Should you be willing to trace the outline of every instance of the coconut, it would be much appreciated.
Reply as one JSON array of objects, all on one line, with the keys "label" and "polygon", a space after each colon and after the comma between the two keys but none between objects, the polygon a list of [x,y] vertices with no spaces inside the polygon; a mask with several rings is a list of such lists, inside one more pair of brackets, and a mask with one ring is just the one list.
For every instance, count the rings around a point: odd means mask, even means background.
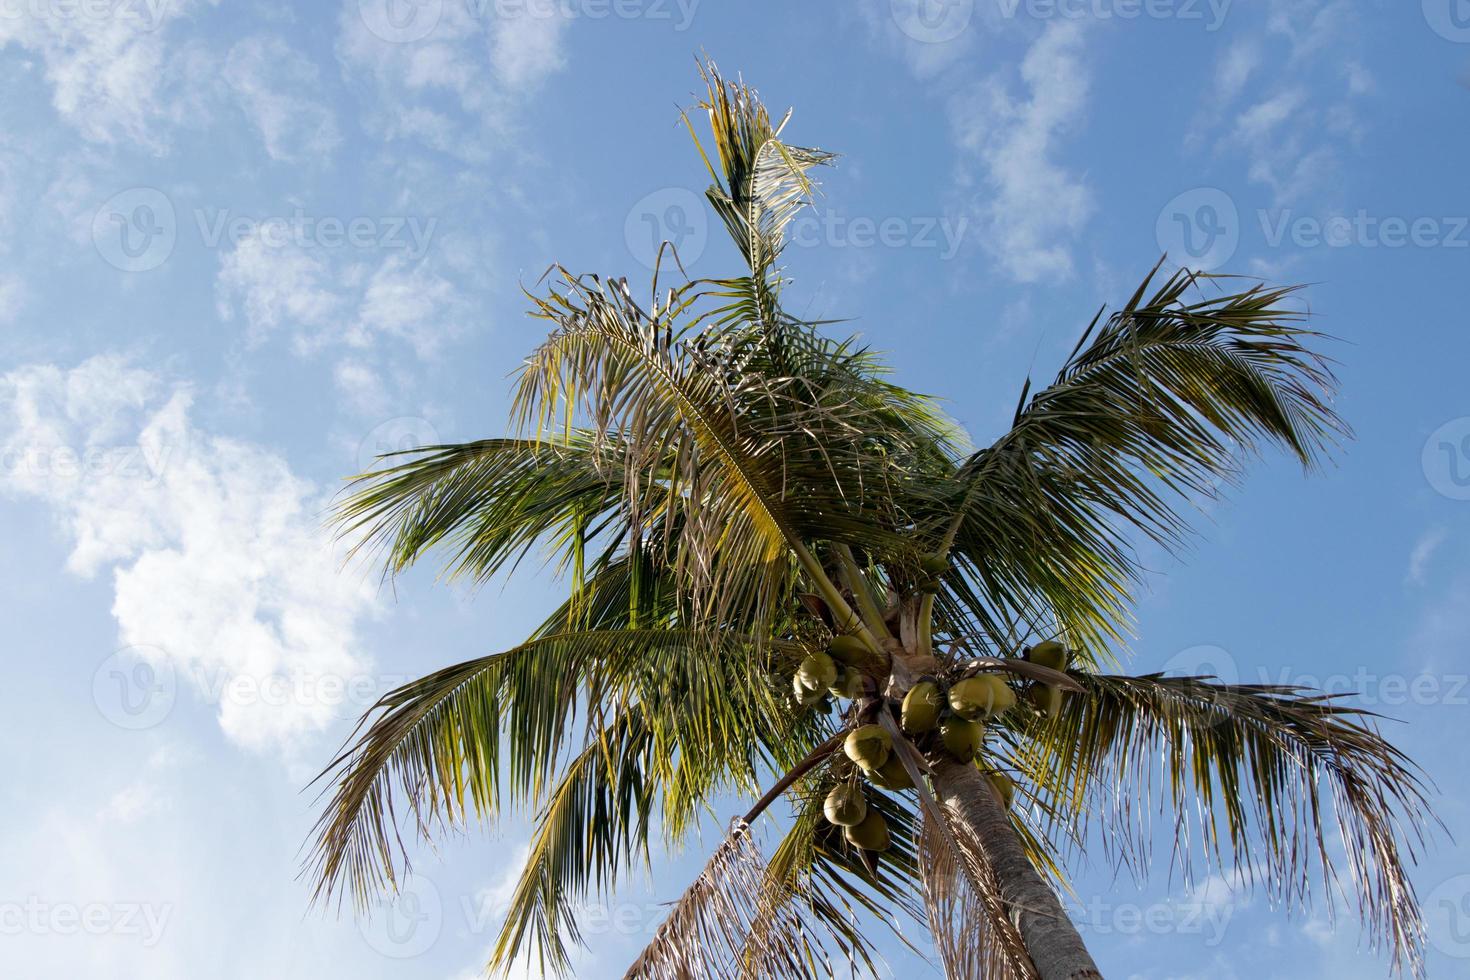
[{"label": "coconut", "polygon": [[1000,772],[990,772],[988,776],[989,782],[999,796],[1004,807],[1009,808],[1013,800],[1015,792],[1015,783],[1007,774]]},{"label": "coconut", "polygon": [[821,700],[827,692],[822,688],[810,688],[803,683],[802,677],[799,673],[793,676],[792,687],[793,694],[799,706],[810,706]]},{"label": "coconut", "polygon": [[848,827],[843,831],[848,841],[864,850],[877,852],[886,850],[890,845],[890,836],[886,821],[877,810],[869,810],[864,819],[856,825]]},{"label": "coconut", "polygon": [[1056,641],[1045,641],[1030,648],[1024,658],[1040,666],[1059,671],[1066,671],[1068,659],[1068,649],[1061,643]]},{"label": "coconut", "polygon": [[903,701],[901,712],[901,722],[903,730],[911,736],[931,731],[936,727],[943,701],[938,684],[931,679],[922,679],[908,691]]},{"label": "coconut", "polygon": [[898,752],[892,752],[889,758],[881,767],[868,773],[869,778],[873,783],[881,788],[893,791],[900,791],[914,788],[914,783]]},{"label": "coconut", "polygon": [[971,762],[983,742],[984,728],[980,723],[953,716],[940,725],[940,737],[945,749],[952,757],[961,762]]},{"label": "coconut", "polygon": [[980,675],[959,681],[949,689],[949,703],[955,713],[968,720],[988,718],[1003,712],[1015,704],[1015,697],[1003,679],[995,675]]},{"label": "coconut", "polygon": [[847,735],[844,744],[844,751],[848,758],[870,772],[879,768],[888,760],[892,747],[891,739],[887,731],[877,724],[868,724],[856,728]]},{"label": "coconut", "polygon": [[824,653],[813,653],[803,659],[797,671],[797,676],[807,689],[825,689],[837,680],[837,667],[832,657]]},{"label": "coconut", "polygon": [[828,653],[832,659],[848,664],[857,663],[867,658],[869,654],[867,645],[857,636],[848,634],[835,636],[829,645]]},{"label": "coconut", "polygon": [[930,578],[921,581],[918,586],[919,592],[929,595],[936,594],[942,591],[943,585],[941,580],[937,578]]},{"label": "coconut", "polygon": [[1028,699],[1037,710],[1050,718],[1054,718],[1060,713],[1064,698],[1064,693],[1062,689],[1056,686],[1037,683],[1028,690]]},{"label": "coconut", "polygon": [[851,827],[861,823],[866,816],[868,808],[861,788],[853,783],[844,781],[834,786],[827,796],[824,805],[824,814],[829,822],[836,826]]},{"label": "coconut", "polygon": [[940,576],[949,571],[951,566],[949,561],[944,555],[930,555],[920,561],[919,567],[928,577],[933,578]]},{"label": "coconut", "polygon": [[990,717],[998,716],[1013,707],[1017,701],[1016,694],[1003,678],[996,675],[989,675],[992,681],[993,695]]},{"label": "coconut", "polygon": [[864,679],[863,674],[855,669],[845,667],[839,670],[837,679],[827,688],[833,697],[841,699],[855,699],[861,696],[864,690]]}]

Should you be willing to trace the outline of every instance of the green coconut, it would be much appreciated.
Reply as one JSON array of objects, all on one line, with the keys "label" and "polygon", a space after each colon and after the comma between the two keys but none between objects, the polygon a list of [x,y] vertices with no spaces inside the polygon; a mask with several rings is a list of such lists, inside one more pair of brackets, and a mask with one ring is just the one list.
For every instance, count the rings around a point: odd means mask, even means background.
[{"label": "green coconut", "polygon": [[795,674],[793,678],[792,686],[793,694],[798,704],[802,706],[810,706],[820,701],[827,692],[822,688],[811,688],[805,685],[800,674]]},{"label": "green coconut", "polygon": [[845,667],[839,670],[837,679],[827,688],[833,697],[841,699],[855,699],[861,696],[864,690],[864,675],[855,669]]},{"label": "green coconut", "polygon": [[881,788],[892,791],[901,791],[914,788],[914,783],[898,752],[891,752],[889,758],[881,767],[868,773],[869,777],[873,783]]},{"label": "green coconut", "polygon": [[844,834],[848,841],[864,850],[876,852],[887,850],[890,845],[890,837],[887,822],[877,810],[869,810],[864,819],[856,825],[845,828]]},{"label": "green coconut", "polygon": [[949,704],[955,713],[968,720],[985,719],[999,714],[1015,704],[1015,696],[1003,679],[994,674],[984,674],[962,680],[951,686],[949,693]]},{"label": "green coconut", "polygon": [[1009,808],[1014,798],[1015,792],[1015,783],[1007,774],[1000,772],[990,772],[988,776],[988,780],[999,796],[1004,807]]},{"label": "green coconut", "polygon": [[889,758],[892,748],[891,739],[887,731],[877,724],[868,724],[856,728],[848,734],[844,742],[844,751],[848,758],[869,772],[880,768]]},{"label": "green coconut", "polygon": [[867,815],[868,810],[865,797],[860,787],[853,783],[844,781],[834,786],[827,796],[824,805],[824,814],[827,820],[834,825],[844,827],[852,827],[862,822]]},{"label": "green coconut", "polygon": [[849,665],[861,662],[867,658],[869,653],[867,646],[860,638],[854,635],[845,634],[836,636],[829,645],[828,652],[831,658]]},{"label": "green coconut", "polygon": [[933,680],[923,679],[913,686],[906,695],[902,703],[901,714],[902,729],[911,736],[931,731],[937,726],[940,712],[943,704],[943,696],[937,683]]},{"label": "green coconut", "polygon": [[1025,659],[1040,666],[1059,671],[1066,671],[1069,656],[1067,649],[1062,643],[1055,641],[1045,641],[1030,648],[1025,655]]},{"label": "green coconut", "polygon": [[836,682],[838,670],[833,658],[824,653],[814,653],[805,657],[798,668],[797,676],[807,689],[824,689]]},{"label": "green coconut", "polygon": [[930,578],[938,577],[949,571],[951,566],[949,560],[943,555],[930,555],[921,560],[919,564],[920,569]]},{"label": "green coconut", "polygon": [[1037,710],[1049,718],[1055,718],[1060,713],[1064,699],[1065,693],[1060,687],[1038,683],[1030,688],[1027,695],[1028,699]]},{"label": "green coconut", "polygon": [[1011,691],[1011,687],[1000,674],[986,674],[991,682],[991,713],[989,717],[993,717],[1006,713],[1016,706],[1016,692]]},{"label": "green coconut", "polygon": [[958,717],[951,717],[941,724],[939,730],[942,743],[947,753],[960,762],[969,762],[973,760],[983,741],[984,726],[977,722]]}]

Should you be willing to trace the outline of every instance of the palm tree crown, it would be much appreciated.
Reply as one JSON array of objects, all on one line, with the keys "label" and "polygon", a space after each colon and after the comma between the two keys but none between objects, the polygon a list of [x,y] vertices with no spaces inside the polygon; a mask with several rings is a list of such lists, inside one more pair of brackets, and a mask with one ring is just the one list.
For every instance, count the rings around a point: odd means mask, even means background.
[{"label": "palm tree crown", "polygon": [[[394,888],[406,864],[401,821],[427,835],[531,805],[540,820],[490,965],[534,954],[546,970],[567,971],[580,901],[611,889],[659,844],[685,841],[725,793],[755,797],[628,973],[636,977],[818,977],[840,960],[871,971],[878,953],[864,926],[908,916],[926,921],[951,977],[1099,976],[1054,899],[1070,863],[1089,845],[1137,871],[1147,868],[1154,794],[1177,814],[1178,852],[1236,868],[1288,908],[1305,907],[1317,887],[1353,896],[1372,940],[1417,973],[1423,928],[1405,868],[1431,819],[1418,770],[1380,736],[1366,713],[1297,687],[1110,672],[1128,625],[1141,539],[1176,548],[1188,532],[1181,506],[1215,492],[1250,452],[1275,444],[1312,468],[1347,430],[1329,406],[1334,380],[1286,291],[1156,268],[1120,309],[1094,318],[1051,383],[1023,389],[1010,431],[978,451],[932,400],[889,382],[875,354],[783,308],[782,237],[832,154],[788,144],[752,89],[705,66],[711,204],[746,260],[737,276],[660,282],[638,295],[628,281],[557,270],[532,309],[552,330],[520,370],[511,437],[420,449],[358,479],[339,511],[343,527],[399,572],[436,549],[454,574],[482,581],[544,548],[570,580],[569,598],[519,647],[440,670],[385,696],[323,776],[330,787],[307,869],[322,899]],[[1332,823],[1342,832],[1342,857],[1328,847]]]}]

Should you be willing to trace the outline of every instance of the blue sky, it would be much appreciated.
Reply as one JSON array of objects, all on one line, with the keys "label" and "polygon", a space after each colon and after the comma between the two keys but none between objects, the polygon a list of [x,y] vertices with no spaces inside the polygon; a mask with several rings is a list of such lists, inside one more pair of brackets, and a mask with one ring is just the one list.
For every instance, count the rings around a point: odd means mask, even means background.
[{"label": "blue sky", "polygon": [[[1027,372],[1049,376],[1100,303],[1119,303],[1163,250],[1186,263],[1312,286],[1306,295],[1340,365],[1342,411],[1358,432],[1326,474],[1308,480],[1280,458],[1255,465],[1242,491],[1201,516],[1201,540],[1182,561],[1151,556],[1157,574],[1140,602],[1132,665],[1354,690],[1440,786],[1439,814],[1464,839],[1470,621],[1470,342],[1468,338],[1470,7],[1462,0],[907,0],[789,4],[684,0],[349,0],[302,5],[251,0],[0,0],[0,548],[0,617],[7,625],[0,733],[0,959],[20,977],[469,977],[485,959],[529,825],[522,819],[420,852],[412,897],[366,921],[311,914],[294,870],[313,815],[306,784],[364,705],[405,678],[515,642],[555,600],[555,582],[537,573],[474,593],[439,586],[428,568],[380,590],[370,568],[341,565],[320,525],[330,494],[377,451],[501,433],[509,373],[539,337],[520,291],[549,265],[642,277],[653,240],[675,238],[692,274],[718,274],[735,258],[698,204],[704,173],[676,116],[693,98],[698,51],[754,82],[774,107],[797,106],[789,137],[843,154],[787,256],[796,310],[837,318],[891,356],[899,381],[940,394],[980,442],[999,434]],[[1107,976],[1147,978],[1385,977],[1387,962],[1361,948],[1352,909],[1285,917],[1230,873],[1169,876],[1166,851],[1147,884],[1115,876],[1100,859],[1078,871],[1076,912]],[[581,976],[618,976],[701,860],[679,854],[590,913]],[[1431,923],[1431,976],[1464,976],[1470,951],[1470,854],[1441,835],[1414,875]],[[894,951],[899,975],[938,975]]]}]

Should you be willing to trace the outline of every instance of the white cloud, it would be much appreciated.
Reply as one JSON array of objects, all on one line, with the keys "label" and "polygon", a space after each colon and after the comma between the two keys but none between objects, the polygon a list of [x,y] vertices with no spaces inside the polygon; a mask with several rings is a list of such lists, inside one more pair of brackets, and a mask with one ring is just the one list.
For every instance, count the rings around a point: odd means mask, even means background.
[{"label": "white cloud", "polygon": [[536,87],[565,65],[562,36],[569,21],[555,13],[554,5],[531,4],[510,15],[498,17],[491,33],[491,63],[497,75],[504,84],[524,90]]},{"label": "white cloud", "polygon": [[388,139],[416,139],[431,148],[466,160],[483,160],[500,144],[520,106],[548,76],[564,66],[563,35],[568,22],[555,4],[509,5],[503,14],[494,3],[448,3],[432,8],[437,15],[427,36],[407,42],[389,40],[372,31],[360,0],[345,0],[339,21],[338,54],[347,69],[371,79],[376,97],[369,115],[369,124]]},{"label": "white cloud", "polygon": [[441,340],[458,332],[458,315],[462,300],[456,287],[449,281],[432,270],[427,262],[394,255],[387,258],[374,273],[362,295],[357,321],[362,343],[366,344],[372,334],[382,334],[406,341],[422,356],[431,353]]},{"label": "white cloud", "polygon": [[170,49],[169,40],[173,24],[194,11],[194,0],[139,0],[115,4],[35,4],[20,15],[0,16],[0,48],[12,43],[38,56],[52,90],[53,104],[59,115],[90,141],[101,143],[128,141],[159,152],[168,144],[162,130],[187,118],[191,112],[193,80],[196,67],[191,49]]},{"label": "white cloud", "polygon": [[332,330],[344,330],[348,300],[343,289],[361,277],[361,270],[346,269],[339,272],[323,249],[310,250],[298,243],[272,244],[260,230],[242,238],[235,248],[223,254],[216,283],[217,301],[221,317],[231,319],[237,306],[243,311],[252,342],[258,342],[282,325],[293,329],[298,347],[307,351],[320,346]]},{"label": "white cloud", "polygon": [[1359,57],[1362,33],[1353,24],[1357,16],[1351,4],[1335,0],[1273,0],[1265,12],[1263,30],[1226,48],[1216,65],[1214,81],[1185,145],[1199,149],[1213,132],[1216,153],[1232,149],[1243,150],[1250,179],[1269,188],[1276,205],[1294,205],[1332,192],[1338,186],[1343,168],[1339,157],[1342,144],[1360,143],[1366,136],[1355,102],[1374,89],[1374,79]]},{"label": "white cloud", "polygon": [[335,696],[332,679],[364,678],[366,666],[357,652],[357,626],[374,608],[373,590],[357,578],[342,571],[320,525],[326,499],[315,487],[294,475],[283,459],[262,447],[201,431],[190,420],[190,392],[120,358],[101,355],[69,371],[52,365],[19,368],[0,378],[0,417],[6,430],[0,490],[45,500],[72,541],[69,570],[86,577],[110,568],[120,642],[177,674],[218,707],[218,721],[229,740],[252,750],[283,749],[358,709]]},{"label": "white cloud", "polygon": [[1411,585],[1425,585],[1428,567],[1436,552],[1448,537],[1445,528],[1433,528],[1420,536],[1411,551],[1406,579]]},{"label": "white cloud", "polygon": [[309,94],[320,87],[319,73],[315,66],[278,37],[251,37],[236,43],[227,54],[222,77],[252,124],[260,133],[267,151],[273,160],[314,162],[328,159],[340,140],[334,115],[328,107]]},{"label": "white cloud", "polygon": [[23,281],[17,276],[7,273],[0,273],[0,326],[10,323],[16,319],[25,303],[27,298],[27,291]]},{"label": "white cloud", "polygon": [[345,248],[330,249],[308,243],[271,242],[262,231],[243,237],[237,246],[223,254],[216,282],[217,309],[224,320],[243,313],[251,343],[260,343],[278,331],[287,333],[298,353],[310,354],[335,345],[367,350],[384,337],[408,344],[419,357],[432,355],[443,341],[459,333],[466,301],[457,285],[438,272],[429,258],[392,251],[375,266]]},{"label": "white cloud", "polygon": [[1075,21],[1051,22],[1028,52],[1019,70],[1027,94],[1013,97],[1005,80],[997,76],[979,85],[952,105],[952,117],[961,145],[975,152],[985,167],[984,187],[976,192],[974,206],[988,226],[985,244],[1004,272],[1022,283],[1067,279],[1073,272],[1071,241],[1080,232],[1095,208],[1089,187],[1053,159],[1060,139],[1080,120],[1087,101],[1090,77],[1083,61],[1083,30]]}]

